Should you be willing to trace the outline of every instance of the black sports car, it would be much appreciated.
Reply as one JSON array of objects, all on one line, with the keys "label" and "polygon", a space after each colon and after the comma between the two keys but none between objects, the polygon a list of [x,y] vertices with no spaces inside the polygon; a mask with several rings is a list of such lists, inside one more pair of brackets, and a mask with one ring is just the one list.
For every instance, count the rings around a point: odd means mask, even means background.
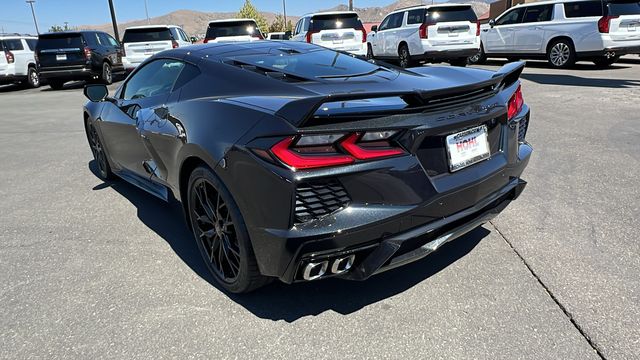
[{"label": "black sports car", "polygon": [[84,122],[90,145],[101,176],[108,179],[115,175],[163,199],[180,201],[198,246],[213,276],[230,292],[248,292],[276,278],[288,283],[333,277],[360,280],[418,259],[491,219],[519,196],[526,183],[520,178],[533,150],[525,140],[530,110],[523,101],[519,79],[524,63],[509,63],[497,71],[434,66],[405,70],[305,43],[261,41],[250,43],[211,44],[175,49],[158,54],[139,66],[110,98],[104,85],[87,85],[84,93],[91,101],[84,107]]}]

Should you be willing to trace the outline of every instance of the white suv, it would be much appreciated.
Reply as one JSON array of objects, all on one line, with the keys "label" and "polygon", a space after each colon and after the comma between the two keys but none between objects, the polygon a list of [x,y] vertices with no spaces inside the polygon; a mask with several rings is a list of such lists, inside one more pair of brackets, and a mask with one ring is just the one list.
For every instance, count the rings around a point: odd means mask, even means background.
[{"label": "white suv", "polygon": [[297,22],[290,40],[311,43],[326,47],[338,51],[343,51],[362,56],[366,56],[366,42],[367,34],[362,23],[359,18],[357,13],[350,11],[344,11],[340,12],[326,12],[310,14],[304,16]]},{"label": "white suv", "polygon": [[441,5],[418,6],[397,10],[387,15],[378,27],[374,26],[368,37],[368,57],[398,61],[402,67],[409,67],[420,61],[445,61],[457,66],[465,66],[469,57],[477,54],[480,42],[479,38],[480,26],[475,13],[470,5],[462,4],[443,4]]},{"label": "white suv", "polygon": [[254,19],[227,19],[223,20],[219,20],[211,21],[208,25],[205,38],[203,43],[232,42],[241,42],[263,40],[264,36],[261,30]]},{"label": "white suv", "polygon": [[640,5],[639,1],[619,0],[608,1],[592,0],[565,0],[540,2],[518,5],[508,10],[487,25],[483,25],[481,35],[482,47],[479,53],[469,60],[473,63],[481,63],[488,57],[506,57],[511,60],[523,58],[546,58],[552,67],[561,68],[571,67],[577,60],[589,60],[602,67],[611,65],[623,54],[640,54]]},{"label": "white suv", "polygon": [[190,37],[178,26],[172,25],[149,25],[147,26],[139,26],[127,28],[124,33],[122,42],[124,50],[123,64],[127,72],[131,71],[148,58],[162,51],[183,46],[191,45]]},{"label": "white suv", "polygon": [[11,35],[5,34],[0,34],[0,85],[15,83],[24,83],[30,87],[35,88],[40,86],[40,80],[34,56],[34,52],[37,42],[37,37],[15,34]]}]

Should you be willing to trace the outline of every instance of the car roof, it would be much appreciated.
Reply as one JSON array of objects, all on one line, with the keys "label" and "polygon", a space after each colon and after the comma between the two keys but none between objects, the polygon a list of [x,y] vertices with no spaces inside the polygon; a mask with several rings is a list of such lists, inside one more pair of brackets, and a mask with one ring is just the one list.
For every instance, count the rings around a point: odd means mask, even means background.
[{"label": "car roof", "polygon": [[284,42],[275,40],[259,40],[261,41],[247,42],[209,43],[163,51],[168,57],[183,54],[195,61],[204,58],[217,61],[230,57],[249,55],[259,55],[272,53],[273,50],[282,49],[285,51],[293,51],[297,53],[306,53],[315,50],[322,50],[323,48],[316,45],[300,42],[288,41]]},{"label": "car roof", "polygon": [[[529,3],[524,3],[515,5],[514,7],[522,7],[540,5],[558,4],[569,3],[577,2],[592,1],[596,1],[600,2],[597,0],[548,0],[546,1],[541,1]],[[607,1],[605,1],[606,5]]]},{"label": "car roof", "polygon": [[96,30],[76,30],[72,31],[68,31],[52,32],[43,33],[38,36],[58,35],[62,34],[77,35],[82,35],[90,33],[105,33],[107,32]]},{"label": "car roof", "polygon": [[446,3],[439,3],[441,4],[421,5],[412,6],[408,7],[399,9],[390,12],[390,14],[395,13],[402,12],[410,10],[421,9],[439,8],[448,7],[471,7],[471,4],[466,4]]},{"label": "car roof", "polygon": [[144,25],[127,27],[125,30],[136,29],[156,28],[160,28],[164,27],[169,28],[180,28],[179,26],[175,25],[169,25],[161,24],[159,25]]},{"label": "car roof", "polygon": [[311,17],[321,15],[336,15],[349,14],[353,14],[358,15],[357,12],[353,11],[329,11],[325,12],[318,12],[306,14],[302,17]]},{"label": "car roof", "polygon": [[238,21],[251,21],[256,22],[256,20],[255,19],[247,18],[231,18],[229,19],[222,19],[209,21],[209,24],[214,23],[235,22]]},{"label": "car roof", "polygon": [[0,35],[0,39],[3,40],[9,39],[7,40],[14,39],[37,39],[37,36],[27,35]]}]

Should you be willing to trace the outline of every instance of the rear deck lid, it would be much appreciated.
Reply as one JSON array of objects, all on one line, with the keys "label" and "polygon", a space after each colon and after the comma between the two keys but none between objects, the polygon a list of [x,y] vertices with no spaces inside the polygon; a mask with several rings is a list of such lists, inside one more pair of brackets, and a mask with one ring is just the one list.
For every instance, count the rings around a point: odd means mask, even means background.
[{"label": "rear deck lid", "polygon": [[38,54],[40,67],[50,67],[74,65],[80,65],[86,62],[84,50],[86,44],[81,33],[70,33],[65,32],[61,33],[56,33],[40,35],[36,50]]}]

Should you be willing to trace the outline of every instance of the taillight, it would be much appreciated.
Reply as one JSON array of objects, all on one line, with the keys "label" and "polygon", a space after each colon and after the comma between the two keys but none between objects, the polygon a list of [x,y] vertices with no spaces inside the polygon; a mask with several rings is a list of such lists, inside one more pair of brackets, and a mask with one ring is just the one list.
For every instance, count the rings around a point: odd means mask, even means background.
[{"label": "taillight", "polygon": [[404,150],[391,144],[389,138],[394,135],[397,131],[383,131],[379,132],[356,133],[346,134],[308,135],[287,137],[271,147],[271,153],[286,165],[294,169],[309,169],[333,166],[346,165],[353,163],[357,160],[371,160],[406,154]]},{"label": "taillight", "polygon": [[356,30],[360,30],[362,33],[362,43],[366,43],[367,39],[367,34],[366,30],[363,26],[361,27],[356,28]]},{"label": "taillight", "polygon": [[257,31],[257,34],[252,37],[257,38],[261,40],[264,40],[264,37],[260,31]]},{"label": "taillight", "polygon": [[480,36],[481,27],[480,22],[481,21],[476,21],[476,36]]},{"label": "taillight", "polygon": [[618,18],[618,16],[604,16],[598,20],[598,29],[600,33],[609,33],[610,29],[610,20]]},{"label": "taillight", "polygon": [[312,35],[318,32],[316,31],[308,31],[306,34],[306,42],[308,43],[312,43]]},{"label": "taillight", "polygon": [[172,48],[175,49],[179,47],[179,45],[177,41],[175,40],[170,41],[172,42]]},{"label": "taillight", "polygon": [[314,151],[309,151],[304,153],[297,150],[294,144],[295,136],[288,137],[274,145],[271,149],[271,152],[280,160],[285,164],[295,169],[307,169],[343,165],[349,164],[354,162],[354,158],[350,156],[341,154],[333,154],[327,153],[329,149]]},{"label": "taillight", "polygon": [[5,51],[5,57],[8,64],[14,63],[15,59],[15,58],[12,52],[10,51]]},{"label": "taillight", "polygon": [[208,43],[210,41],[215,39],[215,37],[211,38],[205,38],[203,41],[203,43]]},{"label": "taillight", "polygon": [[428,28],[430,24],[426,23],[423,23],[419,28],[419,37],[422,39],[427,39],[428,37]]},{"label": "taillight", "polygon": [[524,102],[522,93],[521,89],[521,85],[519,85],[515,92],[510,99],[508,103],[508,109],[507,113],[508,117],[508,120],[512,120],[521,110],[523,106]]},{"label": "taillight", "polygon": [[84,47],[84,55],[86,60],[89,61],[91,60],[92,52],[90,48],[88,47]]}]

